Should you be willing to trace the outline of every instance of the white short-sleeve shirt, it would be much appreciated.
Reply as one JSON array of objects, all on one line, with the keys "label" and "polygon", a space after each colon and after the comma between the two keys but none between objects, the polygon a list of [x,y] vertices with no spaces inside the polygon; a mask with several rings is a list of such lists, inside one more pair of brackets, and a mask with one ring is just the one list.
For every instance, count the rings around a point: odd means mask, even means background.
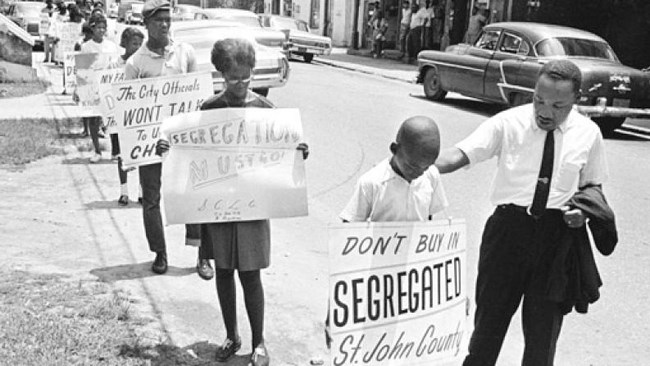
[{"label": "white short-sleeve shirt", "polygon": [[191,45],[184,43],[170,41],[164,50],[164,55],[160,55],[150,50],[147,46],[146,42],[127,60],[125,68],[125,77],[127,80],[143,78],[148,78],[181,74],[198,71],[195,52]]},{"label": "white short-sleeve shirt", "polygon": [[[545,140],[547,132],[539,128],[535,122],[533,104],[527,104],[500,113],[482,123],[476,130],[455,146],[466,154],[471,165],[494,157],[498,157],[496,174],[492,184],[491,202],[495,205],[512,204],[526,207],[532,204],[542,158]],[[579,188],[591,184],[599,185],[605,182],[608,176],[608,171],[602,135],[597,125],[574,109],[567,118],[554,132],[555,145],[553,170],[547,208],[559,208],[565,205]]]},{"label": "white short-sleeve shirt", "polygon": [[357,182],[353,196],[339,216],[344,220],[352,222],[365,221],[381,222],[392,221],[425,221],[449,205],[444,191],[439,172],[433,164],[426,172],[410,183],[396,173],[390,165],[389,159],[386,159],[361,176]]}]

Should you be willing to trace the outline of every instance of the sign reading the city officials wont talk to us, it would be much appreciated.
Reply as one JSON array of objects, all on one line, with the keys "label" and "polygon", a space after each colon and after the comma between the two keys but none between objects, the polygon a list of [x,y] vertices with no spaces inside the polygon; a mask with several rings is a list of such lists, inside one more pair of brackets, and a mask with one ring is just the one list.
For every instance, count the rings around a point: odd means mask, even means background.
[{"label": "sign reading the city officials wont talk to us", "polygon": [[302,140],[302,128],[298,109],[227,108],[208,110],[175,116],[164,121],[162,134],[171,144],[170,153],[165,157],[162,176],[163,197],[167,224],[221,222],[302,216],[307,215],[307,197],[304,161],[302,155],[296,148]]},{"label": "sign reading the city officials wont talk to us", "polygon": [[426,222],[352,223],[330,226],[329,231],[329,249],[330,279],[329,290],[331,335],[333,340],[331,350],[331,365],[339,366],[348,365],[460,365],[466,336],[466,227],[463,220]]},{"label": "sign reading the city officials wont talk to us", "polygon": [[113,84],[111,93],[102,96],[109,99],[101,101],[110,109],[114,110],[115,126],[118,133],[124,167],[140,166],[160,162],[161,158],[155,154],[156,143],[160,137],[160,127],[163,120],[168,117],[178,114],[191,112],[199,110],[203,100],[213,95],[213,85],[210,71],[200,73],[184,74],[154,78],[131,80]]}]

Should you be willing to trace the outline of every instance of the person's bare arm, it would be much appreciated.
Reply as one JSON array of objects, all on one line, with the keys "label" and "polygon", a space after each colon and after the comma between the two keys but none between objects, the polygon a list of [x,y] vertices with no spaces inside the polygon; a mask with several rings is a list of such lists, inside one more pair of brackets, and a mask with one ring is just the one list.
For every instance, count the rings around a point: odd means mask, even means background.
[{"label": "person's bare arm", "polygon": [[435,163],[436,168],[438,169],[441,174],[449,173],[461,168],[469,164],[469,159],[463,151],[456,147],[452,147],[442,151]]}]

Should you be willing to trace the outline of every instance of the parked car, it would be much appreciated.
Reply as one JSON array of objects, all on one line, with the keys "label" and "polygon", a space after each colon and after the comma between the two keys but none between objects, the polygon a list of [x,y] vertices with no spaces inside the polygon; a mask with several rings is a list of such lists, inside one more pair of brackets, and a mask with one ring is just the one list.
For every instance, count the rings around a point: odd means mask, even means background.
[{"label": "parked car", "polygon": [[195,20],[195,14],[199,13],[202,9],[200,7],[192,5],[185,5],[176,5],[173,9],[171,15],[173,21],[178,21]]},{"label": "parked car", "polygon": [[311,33],[306,21],[293,18],[274,15],[259,15],[263,26],[287,32],[289,33],[289,49],[290,53],[303,57],[305,62],[310,63],[315,55],[328,55],[331,51],[331,38],[317,35]]},{"label": "parked car", "polygon": [[570,59],[580,68],[582,75],[581,95],[578,104],[578,109],[598,123],[603,132],[608,132],[620,126],[627,117],[649,116],[643,109],[650,107],[650,73],[623,65],[605,40],[592,33],[572,28],[538,23],[507,22],[487,25],[473,45],[462,44],[449,47],[444,51],[421,51],[418,56],[419,73],[418,82],[423,83],[425,95],[432,100],[441,100],[450,91],[492,102],[514,106],[531,101],[538,73],[544,63],[551,59],[560,58]]},{"label": "parked car", "polygon": [[13,3],[9,6],[6,17],[27,31],[34,41],[34,47],[43,47],[43,37],[40,33],[41,14],[45,4],[42,2],[22,1]]},{"label": "parked car", "polygon": [[264,28],[257,14],[247,10],[220,8],[214,8],[212,9],[202,9],[202,11],[195,14],[195,19],[199,20],[204,19],[213,19],[235,23],[242,27],[248,28],[248,31],[253,33],[258,43],[285,53],[288,57],[288,39],[286,34],[280,31]]},{"label": "parked car", "polygon": [[224,80],[220,72],[216,71],[211,62],[211,51],[214,44],[218,39],[233,38],[243,38],[249,40],[254,46],[256,53],[256,65],[253,71],[253,76],[250,86],[257,93],[266,96],[271,88],[284,86],[289,79],[289,63],[287,57],[282,53],[258,43],[255,39],[255,33],[233,23],[216,20],[201,20],[172,23],[171,33],[174,40],[180,42],[185,42],[193,46],[196,54],[199,70],[208,70],[212,72],[214,89],[215,93],[224,90]]},{"label": "parked car", "polygon": [[[122,0],[118,6],[118,10],[117,21],[120,22],[124,22],[133,21],[136,17],[139,12],[141,18],[141,12],[144,2],[137,0]],[[127,12],[131,14],[130,20],[127,16]],[[135,12],[133,8],[135,4]]]}]

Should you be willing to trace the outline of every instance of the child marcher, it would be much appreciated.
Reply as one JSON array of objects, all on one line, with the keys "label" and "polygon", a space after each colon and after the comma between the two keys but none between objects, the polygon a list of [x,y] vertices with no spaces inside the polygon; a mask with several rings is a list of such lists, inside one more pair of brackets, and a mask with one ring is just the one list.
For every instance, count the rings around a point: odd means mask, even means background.
[{"label": "child marcher", "polygon": [[[269,266],[270,260],[270,228],[269,219],[249,221],[227,222],[200,224],[200,230],[202,258],[213,258],[215,262],[216,289],[227,334],[226,339],[217,349],[216,360],[223,363],[232,357],[241,347],[241,339],[237,328],[235,270],[239,271],[239,277],[244,293],[244,299],[252,334],[252,351],[250,363],[254,366],[269,366],[269,358],[264,342],[263,332],[264,324],[264,292],[261,280],[260,270]],[[255,49],[251,43],[243,39],[225,39],[216,42],[212,50],[211,60],[216,69],[221,72],[225,80],[226,90],[206,100],[201,107],[202,110],[221,108],[274,108],[273,104],[265,98],[249,90],[249,86],[255,64]],[[308,155],[308,146],[302,142],[297,148],[302,151],[304,160]],[[161,153],[169,148],[168,141],[160,140],[158,146]]]},{"label": "child marcher", "polygon": [[[427,116],[414,116],[404,121],[398,131],[395,142],[390,145],[391,157],[382,161],[360,177],[350,200],[339,216],[345,222],[360,222],[364,221],[379,222],[412,221],[424,221],[431,220],[435,214],[444,210],[448,205],[440,175],[434,164],[440,152],[440,135],[436,122]],[[329,349],[331,340],[329,330],[329,308],[325,323],[325,331],[326,343]]]},{"label": "child marcher", "polygon": [[[127,172],[134,169],[124,170],[123,166],[123,162],[120,156],[120,149],[118,135],[117,133],[110,133],[111,145],[111,151],[112,159],[117,159],[118,173],[120,184],[120,196],[118,200],[118,205],[125,206],[129,204],[129,197],[127,179]],[[144,35],[138,28],[130,27],[124,30],[121,36],[120,46],[125,49],[125,53],[118,59],[118,66],[122,68],[125,64],[127,59],[141,47],[144,39]]]},{"label": "child marcher", "polygon": [[[92,38],[81,45],[81,53],[113,54],[117,55],[119,52],[117,45],[111,41],[104,38],[107,27],[107,20],[102,14],[93,14],[89,20],[88,23],[92,31]],[[99,144],[100,130],[102,126],[102,117],[89,117],[89,123],[90,133],[95,153],[90,159],[90,163],[98,163],[101,159],[101,152]],[[94,65],[99,69],[103,69],[110,66],[110,60],[109,63],[102,65]]]}]

